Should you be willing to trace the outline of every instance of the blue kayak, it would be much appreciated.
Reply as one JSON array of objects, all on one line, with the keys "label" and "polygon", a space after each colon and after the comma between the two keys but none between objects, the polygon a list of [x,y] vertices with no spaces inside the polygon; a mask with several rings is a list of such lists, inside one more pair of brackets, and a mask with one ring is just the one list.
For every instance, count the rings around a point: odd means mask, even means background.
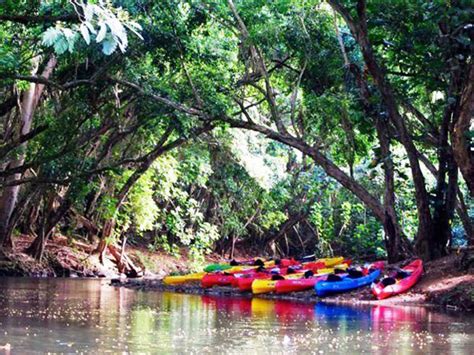
[{"label": "blue kayak", "polygon": [[352,277],[347,274],[341,277],[341,280],[337,281],[321,281],[317,283],[314,287],[318,296],[325,296],[332,293],[336,293],[348,291],[354,289],[368,285],[375,281],[379,277],[381,273],[381,269],[376,269],[369,274],[365,276],[359,277]]}]

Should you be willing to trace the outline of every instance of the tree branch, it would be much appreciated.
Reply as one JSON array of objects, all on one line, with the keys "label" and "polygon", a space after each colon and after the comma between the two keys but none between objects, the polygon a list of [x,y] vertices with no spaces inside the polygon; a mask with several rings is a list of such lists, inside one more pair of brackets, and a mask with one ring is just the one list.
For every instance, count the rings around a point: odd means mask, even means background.
[{"label": "tree branch", "polygon": [[0,22],[7,21],[26,25],[33,24],[54,23],[58,21],[73,22],[79,22],[78,14],[74,13],[67,14],[54,16],[48,15],[31,16],[33,15],[0,15]]}]

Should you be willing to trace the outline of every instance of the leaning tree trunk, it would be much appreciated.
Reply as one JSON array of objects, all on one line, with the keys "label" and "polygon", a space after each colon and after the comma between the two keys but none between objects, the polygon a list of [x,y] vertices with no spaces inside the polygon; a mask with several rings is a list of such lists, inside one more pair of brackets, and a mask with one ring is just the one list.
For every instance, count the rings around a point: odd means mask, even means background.
[{"label": "leaning tree trunk", "polygon": [[395,93],[391,85],[385,75],[385,68],[377,60],[368,36],[365,2],[363,1],[358,2],[357,11],[358,19],[356,20],[347,9],[338,0],[328,0],[329,4],[343,17],[350,30],[360,47],[364,61],[370,74],[373,78],[376,86],[381,95],[382,100],[387,110],[389,118],[396,128],[399,135],[400,141],[406,150],[411,170],[415,192],[415,197],[417,208],[418,220],[417,243],[419,240],[417,251],[424,259],[429,259],[429,241],[432,231],[432,221],[428,195],[423,174],[418,158],[418,152],[409,133],[404,120],[399,111]]},{"label": "leaning tree trunk", "polygon": [[[103,259],[107,246],[108,240],[113,234],[115,226],[116,220],[115,214],[117,213],[125,201],[128,194],[135,184],[147,171],[152,164],[163,152],[161,149],[166,140],[172,132],[172,129],[168,129],[160,141],[158,145],[147,157],[138,168],[128,179],[118,194],[117,201],[115,207],[115,212],[113,216],[107,220],[106,220],[99,236],[100,238],[98,246],[95,251],[99,253],[99,259],[103,264]],[[127,271],[127,267],[122,262],[122,257],[117,262],[117,266],[120,271]],[[132,274],[136,273],[131,264],[130,266]]]},{"label": "leaning tree trunk", "polygon": [[27,250],[27,253],[37,260],[41,262],[43,257],[46,246],[49,239],[53,234],[55,228],[60,221],[65,215],[69,210],[72,204],[72,201],[70,197],[71,189],[69,187],[68,191],[57,209],[54,209],[53,206],[55,199],[55,192],[48,204],[48,208],[46,208],[44,219],[38,235],[30,246]]},{"label": "leaning tree trunk", "polygon": [[[0,199],[0,248],[5,247],[12,246],[12,241],[8,232],[13,212],[17,203],[20,185],[12,185],[4,188]],[[20,107],[20,135],[27,135],[31,130],[33,120],[33,116],[42,94],[44,88],[43,84],[30,83],[30,86],[23,96]],[[13,168],[21,166],[24,162],[25,158],[26,142],[20,146],[19,154],[7,164],[9,168]],[[49,78],[57,62],[55,57],[51,56],[44,69],[41,76],[47,79]],[[6,183],[12,183],[21,178],[21,174],[14,174],[6,179]],[[37,66],[33,71],[33,75],[36,74]]]},{"label": "leaning tree trunk", "polygon": [[431,260],[447,255],[447,245],[451,238],[452,233],[451,228],[451,222],[454,216],[454,212],[456,204],[458,187],[458,168],[454,160],[452,148],[449,144],[449,134],[451,122],[455,121],[459,113],[459,96],[455,93],[458,91],[459,79],[458,73],[453,73],[448,93],[448,97],[456,97],[455,102],[448,102],[443,115],[443,119],[438,137],[438,159],[437,182],[433,212],[433,232],[430,236],[431,239],[428,252]]},{"label": "leaning tree trunk", "polygon": [[385,236],[385,241],[388,259],[389,263],[395,263],[407,258],[407,246],[403,245],[402,234],[398,221],[397,214],[395,208],[395,195],[394,172],[393,161],[391,157],[390,146],[390,139],[388,129],[388,122],[384,121],[380,118],[375,117],[375,123],[381,150],[381,160],[383,161],[384,177],[384,184],[385,188],[384,195],[384,209],[385,217],[383,221],[383,225]]},{"label": "leaning tree trunk", "polygon": [[467,78],[467,82],[461,95],[460,109],[460,113],[458,118],[454,125],[453,133],[451,137],[454,157],[459,168],[469,189],[471,197],[474,197],[474,152],[470,144],[469,132],[471,127],[474,115],[474,64],[470,64],[469,73]]}]

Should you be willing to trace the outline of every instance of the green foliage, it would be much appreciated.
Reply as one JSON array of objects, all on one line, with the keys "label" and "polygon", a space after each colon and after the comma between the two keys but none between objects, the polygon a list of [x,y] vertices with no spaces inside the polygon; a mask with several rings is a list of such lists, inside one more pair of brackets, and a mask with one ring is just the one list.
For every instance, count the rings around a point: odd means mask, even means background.
[{"label": "green foliage", "polygon": [[[126,234],[132,241],[148,243],[152,250],[163,249],[177,256],[180,247],[186,247],[197,265],[217,244],[225,250],[234,241],[253,247],[276,235],[292,215],[305,215],[285,236],[296,255],[304,243],[322,256],[334,254],[383,255],[384,239],[382,226],[369,209],[304,155],[278,140],[271,141],[261,134],[230,130],[229,118],[275,130],[275,110],[289,138],[316,150],[381,202],[384,194],[384,165],[391,157],[395,166],[395,206],[403,233],[413,240],[418,226],[415,196],[406,152],[397,141],[398,135],[392,133],[390,157],[382,157],[373,118],[386,120],[387,113],[372,77],[367,73],[359,47],[342,21],[322,1],[264,0],[234,1],[248,32],[244,35],[226,1],[171,0],[161,1],[7,1],[0,10],[1,14],[33,14],[35,19],[75,14],[74,21],[32,21],[20,25],[4,20],[0,25],[0,65],[2,108],[10,102],[21,102],[21,95],[31,84],[24,79],[32,73],[32,58],[39,59],[38,74],[43,69],[50,50],[61,56],[50,80],[57,84],[76,83],[65,90],[48,84],[34,114],[33,128],[47,126],[47,130],[0,158],[1,167],[25,152],[25,162],[32,165],[25,176],[35,175],[44,181],[49,190],[71,198],[73,208],[100,225],[106,220],[116,218],[115,239]],[[448,94],[452,70],[472,62],[472,44],[468,33],[473,10],[463,2],[367,1],[369,36],[378,59],[384,64],[399,101],[410,100],[431,124],[420,123],[412,112],[400,106],[417,148],[431,164],[437,164],[438,148],[433,142],[433,131],[438,131],[447,105],[456,103],[455,93]],[[158,157],[130,190],[123,205],[117,210],[118,192],[169,130],[173,131],[163,144],[186,141]],[[341,34],[344,50],[350,62],[362,71],[370,96],[370,113],[360,98],[360,89],[341,53],[335,27]],[[9,141],[1,142],[0,148],[20,137],[14,104],[0,124]],[[212,120],[217,129],[197,137],[196,130]],[[433,191],[437,181],[424,171],[427,191]],[[443,24],[455,31],[448,36],[439,34]],[[181,107],[203,112],[201,116],[186,113]],[[355,1],[345,1],[351,12],[355,15]],[[260,60],[264,61],[269,77],[265,79]],[[131,82],[131,86],[112,81],[116,78]],[[240,114],[242,106],[248,107],[248,117]],[[276,109],[268,102],[274,98]]]},{"label": "green foliage", "polygon": [[128,39],[127,30],[133,33],[141,39],[144,39],[139,32],[143,29],[137,22],[129,20],[129,14],[124,10],[120,8],[115,8],[108,2],[100,2],[97,4],[81,1],[72,1],[71,3],[80,20],[80,24],[66,27],[62,23],[58,23],[55,27],[48,28],[42,35],[42,44],[47,47],[53,47],[56,54],[60,55],[67,51],[71,53],[75,50],[76,41],[80,36],[88,46],[92,40],[102,45],[102,52],[106,55],[110,55],[116,51],[117,47],[124,53],[128,45]]}]

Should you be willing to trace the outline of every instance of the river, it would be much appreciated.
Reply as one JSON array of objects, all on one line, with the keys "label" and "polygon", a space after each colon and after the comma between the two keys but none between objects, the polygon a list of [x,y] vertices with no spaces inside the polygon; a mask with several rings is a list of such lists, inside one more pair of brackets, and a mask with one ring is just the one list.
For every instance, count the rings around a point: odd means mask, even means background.
[{"label": "river", "polygon": [[214,297],[171,293],[145,292],[109,286],[107,280],[0,278],[0,348],[10,343],[10,350],[0,350],[0,354],[69,353],[158,353],[162,354],[207,353],[253,354],[270,353],[280,354],[299,353],[337,353],[408,354],[413,353],[474,354],[474,317],[455,313],[449,313],[422,307],[380,306],[349,307],[255,299]]}]

